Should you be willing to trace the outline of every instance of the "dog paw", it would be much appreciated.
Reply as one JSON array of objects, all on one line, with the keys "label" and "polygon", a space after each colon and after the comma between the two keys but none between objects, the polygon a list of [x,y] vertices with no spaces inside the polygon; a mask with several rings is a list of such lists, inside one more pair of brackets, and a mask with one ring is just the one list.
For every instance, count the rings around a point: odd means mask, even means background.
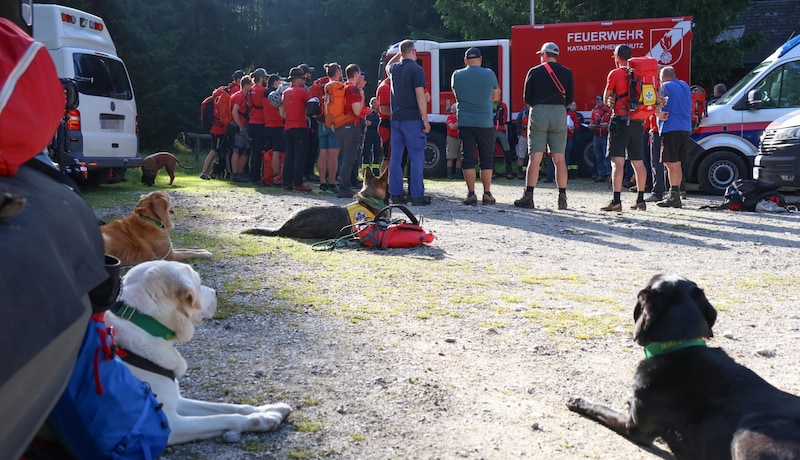
[{"label": "dog paw", "polygon": [[280,415],[282,420],[286,418],[293,410],[289,405],[282,403],[278,403],[274,404],[258,406],[256,409],[257,413],[276,413]]},{"label": "dog paw", "polygon": [[567,407],[572,411],[585,414],[587,410],[591,403],[584,399],[580,397],[575,397],[573,396],[568,399],[566,403]]},{"label": "dog paw", "polygon": [[270,411],[266,412],[256,412],[246,416],[248,422],[242,431],[255,432],[260,432],[271,431],[278,427],[288,413],[285,414],[280,411]]}]

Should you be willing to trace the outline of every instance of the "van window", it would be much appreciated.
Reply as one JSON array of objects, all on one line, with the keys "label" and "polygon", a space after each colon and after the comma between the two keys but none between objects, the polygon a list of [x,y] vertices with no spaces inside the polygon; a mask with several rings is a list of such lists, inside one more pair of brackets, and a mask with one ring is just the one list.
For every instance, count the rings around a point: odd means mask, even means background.
[{"label": "van window", "polygon": [[724,93],[722,97],[715,102],[715,104],[720,105],[728,104],[739,91],[744,87],[751,84],[767,67],[771,65],[774,61],[763,61],[734,85]]},{"label": "van window", "polygon": [[123,63],[113,58],[91,54],[75,53],[73,57],[75,69],[75,77],[80,93],[93,96],[107,97],[115,99],[130,100],[134,97],[126,70]]},{"label": "van window", "polygon": [[761,106],[767,108],[789,108],[800,107],[800,61],[793,61],[784,64],[774,69],[768,74],[764,78],[757,86],[762,92],[762,101]]}]

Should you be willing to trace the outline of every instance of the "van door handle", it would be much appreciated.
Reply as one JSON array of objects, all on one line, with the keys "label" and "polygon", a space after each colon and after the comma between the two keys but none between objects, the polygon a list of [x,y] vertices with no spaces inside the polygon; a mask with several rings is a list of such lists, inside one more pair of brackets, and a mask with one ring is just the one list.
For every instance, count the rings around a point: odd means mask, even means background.
[{"label": "van door handle", "polygon": [[117,143],[112,143],[111,146],[113,148],[119,148],[119,144]]}]

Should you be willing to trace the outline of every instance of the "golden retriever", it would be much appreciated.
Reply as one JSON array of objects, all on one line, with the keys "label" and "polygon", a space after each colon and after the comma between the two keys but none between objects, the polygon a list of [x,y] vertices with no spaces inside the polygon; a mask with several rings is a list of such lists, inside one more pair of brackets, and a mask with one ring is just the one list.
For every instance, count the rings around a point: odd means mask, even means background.
[{"label": "golden retriever", "polygon": [[110,222],[100,227],[104,242],[105,253],[112,255],[120,259],[122,265],[127,266],[135,265],[146,261],[157,260],[181,261],[192,258],[203,257],[211,257],[211,253],[204,249],[180,249],[174,248],[168,232],[174,227],[171,220],[172,208],[172,198],[164,191],[155,191],[142,196],[135,207],[133,213],[121,219]]},{"label": "golden retriever", "polygon": [[116,343],[120,351],[120,356],[135,376],[150,385],[168,420],[170,428],[169,445],[219,437],[228,432],[262,432],[276,429],[292,410],[290,406],[282,403],[258,406],[208,402],[183,398],[180,394],[178,379],[187,371],[187,364],[174,344],[187,342],[192,338],[196,326],[204,320],[212,317],[217,307],[215,290],[201,284],[200,275],[187,264],[167,261],[149,261],[131,268],[124,277],[120,299],[123,305],[105,313],[105,325],[114,327]]}]

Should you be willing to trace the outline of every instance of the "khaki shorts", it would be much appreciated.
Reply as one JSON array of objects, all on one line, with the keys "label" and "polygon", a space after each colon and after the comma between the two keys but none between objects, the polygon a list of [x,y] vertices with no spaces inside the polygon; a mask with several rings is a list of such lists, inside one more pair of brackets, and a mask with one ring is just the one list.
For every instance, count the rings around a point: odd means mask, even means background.
[{"label": "khaki shorts", "polygon": [[463,147],[461,141],[458,137],[447,136],[446,143],[446,159],[461,159],[463,152]]},{"label": "khaki shorts", "polygon": [[529,150],[531,153],[544,152],[548,146],[551,153],[563,154],[565,152],[567,139],[567,120],[566,107],[562,105],[548,105],[543,104],[531,107],[529,117],[529,123],[528,127],[529,131],[528,140]]}]

